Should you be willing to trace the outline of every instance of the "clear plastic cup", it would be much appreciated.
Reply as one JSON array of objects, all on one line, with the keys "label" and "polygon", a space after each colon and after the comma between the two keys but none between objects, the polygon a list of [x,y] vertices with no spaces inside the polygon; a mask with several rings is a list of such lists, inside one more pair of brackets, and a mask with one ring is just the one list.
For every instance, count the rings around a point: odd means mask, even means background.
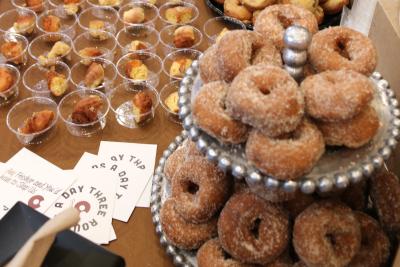
[{"label": "clear plastic cup", "polygon": [[[73,43],[73,50],[75,54],[79,57],[81,63],[86,65],[90,64],[92,59],[101,58],[106,59],[113,62],[116,49],[117,43],[116,39],[112,33],[104,31],[97,31],[98,36],[93,36],[92,32],[85,32],[81,34],[76,37]],[[81,54],[86,50],[82,50],[88,48],[93,48],[102,55],[98,55],[96,52],[93,56]]]},{"label": "clear plastic cup", "polygon": [[136,25],[125,27],[119,31],[116,37],[120,49],[123,55],[130,52],[134,52],[131,47],[132,41],[138,41],[144,44],[146,48],[144,49],[138,49],[141,51],[156,53],[156,48],[159,43],[159,35],[158,31],[151,26],[147,25],[142,25],[138,24],[140,25]]},{"label": "clear plastic cup", "polygon": [[97,32],[97,30],[90,29],[90,22],[92,21],[99,20],[104,22],[104,28],[100,29],[114,34],[115,34],[119,17],[118,12],[114,8],[110,7],[91,7],[86,9],[81,12],[78,18],[78,23],[81,28],[85,31],[91,32],[92,31]]},{"label": "clear plastic cup", "polygon": [[117,76],[117,71],[115,65],[110,61],[98,58],[91,61],[102,65],[104,72],[104,78],[101,84],[95,87],[90,86],[85,83],[85,79],[88,72],[89,65],[85,65],[80,63],[76,63],[71,69],[71,80],[78,90],[85,89],[99,90],[105,92],[111,90],[114,86],[115,80]]},{"label": "clear plastic cup", "polygon": [[160,43],[162,44],[164,55],[168,54],[176,50],[183,48],[189,48],[194,49],[198,48],[201,44],[202,40],[202,34],[200,30],[196,28],[191,26],[193,29],[195,40],[193,45],[192,46],[184,47],[177,48],[174,43],[174,31],[183,25],[167,25],[167,26],[163,28],[160,32]]},{"label": "clear plastic cup", "polygon": [[[159,96],[157,90],[153,87],[147,84],[141,85],[136,84],[122,83],[107,94],[110,101],[110,105],[113,112],[118,123],[123,126],[129,128],[138,128],[143,126],[150,122],[154,119],[156,113],[156,109],[159,103]],[[135,113],[135,108],[133,100],[136,94],[146,92],[151,99],[152,103],[152,107],[148,110],[141,113]]]},{"label": "clear plastic cup", "polygon": [[64,0],[47,0],[49,1],[49,5],[55,8],[59,8],[64,9],[66,13],[71,15],[75,14],[75,15],[81,11],[84,10],[85,6],[86,0],[81,0],[76,3],[70,5],[75,5],[77,6],[77,10],[73,10],[69,11],[69,7],[64,2]]},{"label": "clear plastic cup", "polygon": [[[21,144],[25,145],[29,145],[40,144],[44,142],[54,135],[56,129],[56,125],[58,118],[57,104],[52,100],[48,98],[38,97],[25,98],[27,99],[22,100],[13,106],[8,113],[6,120],[8,128],[14,133]],[[46,128],[38,132],[27,134],[21,133],[20,130],[24,125],[25,121],[32,116],[35,112],[39,112],[44,110],[48,110],[54,112],[54,117],[53,119]]]},{"label": "clear plastic cup", "polygon": [[4,69],[10,73],[13,78],[13,82],[12,83],[7,89],[0,91],[0,107],[4,106],[14,101],[18,96],[19,92],[19,88],[18,86],[20,78],[20,74],[19,70],[15,67],[11,65],[7,64],[0,64],[0,69]]},{"label": "clear plastic cup", "polygon": [[118,9],[121,5],[122,6],[125,1],[123,0],[87,0],[87,4],[92,7],[110,7]]},{"label": "clear plastic cup", "polygon": [[[71,72],[69,66],[60,61],[53,66],[49,68],[45,67],[38,63],[32,65],[27,69],[23,75],[22,80],[24,87],[30,92],[32,96],[35,96],[51,98],[56,101],[61,100],[62,96],[68,94],[71,90]],[[61,95],[57,96],[52,93],[48,85],[47,76],[48,72],[51,70],[63,75],[64,75],[66,81],[68,85],[68,89]]]},{"label": "clear plastic cup", "polygon": [[[131,2],[121,7],[118,13],[119,13],[119,17],[120,21],[124,24],[125,27],[130,26],[137,24],[141,24],[150,25],[154,27],[156,21],[158,17],[158,11],[157,7],[149,3],[141,1],[137,1],[139,2]],[[139,22],[132,22],[134,23],[125,20],[124,16],[131,8],[142,8],[144,12],[144,20]]]},{"label": "clear plastic cup", "polygon": [[[199,11],[197,7],[195,5],[185,1],[186,2],[178,1],[171,1],[173,2],[168,2],[159,7],[159,16],[164,25],[173,24],[177,24],[181,25],[186,24],[191,24],[197,19],[199,15]],[[166,18],[166,13],[170,8],[174,8],[176,7],[183,7],[187,8],[191,10],[191,19],[185,22],[175,22],[171,21]]]},{"label": "clear plastic cup", "polygon": [[166,100],[173,94],[177,94],[180,86],[180,81],[176,80],[172,81],[164,86],[161,90],[160,93],[160,102],[166,116],[169,120],[175,123],[180,124],[181,124],[181,121],[179,117],[179,112],[170,109],[167,105]]},{"label": "clear plastic cup", "polygon": [[[125,82],[137,84],[149,84],[156,88],[159,82],[159,76],[162,70],[162,61],[160,57],[156,54],[147,52],[138,51],[127,54],[119,59],[117,63],[117,70],[120,77],[122,77]],[[127,71],[127,64],[133,60],[140,60],[144,64],[147,69],[147,79],[134,79],[128,76]]]},{"label": "clear plastic cup", "polygon": [[207,38],[209,46],[213,45],[216,41],[217,37],[220,35],[223,30],[246,30],[246,25],[242,22],[241,21],[231,17],[225,16],[220,16],[222,17],[217,17],[211,18],[206,21],[203,26],[203,30],[204,34]]},{"label": "clear plastic cup", "polygon": [[[26,64],[28,59],[27,54],[28,47],[29,43],[25,36],[13,33],[6,33],[8,32],[0,34],[0,51],[1,57],[0,62],[12,64],[18,66]],[[17,46],[18,46],[20,50],[14,48]]]},{"label": "clear plastic cup", "polygon": [[[58,106],[58,110],[60,117],[64,122],[69,133],[75,136],[84,137],[89,137],[94,135],[100,132],[105,128],[107,119],[106,118],[109,111],[110,106],[108,98],[103,93],[96,90],[78,90],[70,93],[63,98],[60,102]],[[102,104],[97,113],[97,118],[95,121],[88,123],[83,123],[81,124],[73,122],[72,117],[72,113],[74,112],[75,106],[79,101],[85,98],[92,96],[96,96],[101,98]]]},{"label": "clear plastic cup", "polygon": [[189,59],[192,61],[197,60],[202,54],[200,51],[191,49],[181,49],[173,52],[169,54],[164,58],[163,63],[163,70],[166,75],[172,80],[182,80],[185,74],[187,69],[184,70],[181,74],[182,75],[173,75],[170,73],[172,65],[176,62],[177,62],[183,59]]},{"label": "clear plastic cup", "polygon": [[[28,50],[29,54],[35,61],[39,62],[43,65],[48,65],[46,66],[54,65],[58,61],[64,60],[68,61],[71,60],[70,52],[71,52],[73,44],[71,38],[66,35],[59,33],[48,33],[39,36],[34,39],[30,44]],[[53,47],[58,41],[60,41],[68,45],[70,47],[63,54],[55,56],[48,57],[50,52]]]},{"label": "clear plastic cup", "polygon": [[49,8],[49,5],[48,0],[42,0],[40,4],[36,5],[30,6],[27,5],[26,0],[11,0],[12,5],[17,8],[26,8],[31,10],[38,14],[44,11]]},{"label": "clear plastic cup", "polygon": [[74,38],[76,33],[77,17],[75,14],[70,15],[66,13],[64,9],[62,8],[54,8],[56,9],[52,9],[44,11],[37,19],[37,27],[40,32],[45,33],[52,33],[54,32],[50,32],[45,29],[43,24],[44,20],[47,16],[55,16],[59,18],[60,20],[60,29],[56,32],[59,33],[64,34],[70,37],[70,38]]},{"label": "clear plastic cup", "polygon": [[[16,8],[3,12],[0,16],[0,31],[20,34],[26,36],[30,36],[34,34],[36,29],[36,22],[37,18],[36,13],[29,9],[25,8]],[[18,18],[25,18],[26,20],[30,20],[32,21],[27,23],[22,24],[22,23],[18,24],[16,23]]]}]

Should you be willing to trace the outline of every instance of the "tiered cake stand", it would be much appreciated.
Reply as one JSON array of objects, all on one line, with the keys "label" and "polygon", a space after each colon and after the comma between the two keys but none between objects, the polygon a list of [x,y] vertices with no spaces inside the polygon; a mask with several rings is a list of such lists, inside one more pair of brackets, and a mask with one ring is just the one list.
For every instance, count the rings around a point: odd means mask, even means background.
[{"label": "tiered cake stand", "polygon": [[[351,149],[341,148],[333,150],[328,149],[311,172],[301,179],[282,181],[263,173],[249,163],[245,156],[243,145],[227,145],[223,144],[200,129],[193,121],[191,110],[191,102],[201,87],[202,82],[198,74],[199,68],[199,62],[195,61],[182,81],[179,91],[180,116],[183,122],[184,131],[164,152],[153,177],[151,208],[156,231],[160,236],[160,243],[165,246],[168,254],[172,256],[174,263],[178,266],[197,266],[195,251],[185,251],[175,247],[169,243],[164,234],[160,222],[160,210],[163,202],[170,195],[170,188],[164,176],[164,165],[166,160],[187,137],[196,143],[200,151],[211,161],[216,163],[221,170],[232,173],[236,179],[245,179],[250,188],[257,194],[262,196],[270,190],[283,190],[288,193],[298,190],[306,194],[310,194],[316,191],[327,192],[337,189],[344,189],[353,183],[357,183],[369,176],[376,170],[380,168],[389,157],[392,151],[396,147],[400,133],[400,115],[399,104],[387,81],[376,71],[370,78],[375,85],[374,99],[371,104],[377,111],[381,124],[377,134],[369,144],[357,149]],[[307,59],[304,55],[309,39],[302,28],[297,27],[287,31],[285,37],[286,49],[283,56],[286,70],[296,79],[301,79],[302,67]]]}]

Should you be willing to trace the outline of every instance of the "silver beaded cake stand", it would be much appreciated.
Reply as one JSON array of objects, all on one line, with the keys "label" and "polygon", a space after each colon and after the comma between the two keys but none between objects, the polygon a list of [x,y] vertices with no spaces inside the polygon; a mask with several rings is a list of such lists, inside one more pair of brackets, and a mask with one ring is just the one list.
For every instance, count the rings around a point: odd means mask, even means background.
[{"label": "silver beaded cake stand", "polygon": [[167,239],[163,232],[160,220],[160,212],[162,205],[166,199],[170,196],[170,185],[165,177],[164,172],[165,162],[170,155],[182,144],[184,140],[188,138],[188,132],[183,131],[181,135],[177,136],[174,140],[163,153],[158,166],[155,171],[152,181],[151,202],[151,207],[152,219],[155,226],[156,232],[160,238],[160,243],[165,249],[168,255],[172,258],[175,265],[183,267],[197,267],[196,251],[189,251],[180,249],[172,245]]},{"label": "silver beaded cake stand", "polygon": [[[370,143],[358,149],[346,149],[328,150],[309,174],[297,181],[281,181],[262,173],[246,161],[243,145],[228,146],[221,143],[204,132],[193,122],[191,111],[191,102],[202,86],[202,82],[198,74],[199,66],[198,61],[194,61],[181,83],[179,94],[180,115],[185,129],[168,147],[163,153],[152,180],[151,207],[152,216],[156,231],[160,238],[160,242],[176,266],[187,267],[197,267],[196,251],[186,251],[173,246],[167,239],[163,231],[160,221],[160,211],[163,203],[170,195],[170,186],[164,175],[165,161],[183,142],[187,137],[193,140],[210,161],[215,162],[224,172],[230,172],[238,179],[245,179],[251,188],[260,195],[269,190],[280,188],[288,192],[299,190],[305,193],[310,194],[316,191],[327,192],[337,188],[345,188],[351,183],[356,183],[372,174],[375,170],[380,168],[396,146],[400,131],[400,111],[394,93],[390,88],[388,82],[384,80],[380,74],[376,72],[370,77],[375,85],[375,93],[372,105],[376,110],[380,119],[381,125],[377,134]],[[287,30],[285,37],[287,48],[283,51],[284,67],[297,81],[302,79],[302,69],[307,59],[306,50],[310,40],[308,33],[302,28],[294,27]]]},{"label": "silver beaded cake stand", "polygon": [[[312,171],[304,177],[294,180],[280,181],[258,170],[247,161],[244,151],[244,145],[227,145],[223,144],[203,131],[194,123],[191,112],[191,102],[202,86],[202,82],[198,74],[199,68],[199,62],[195,61],[182,80],[179,92],[180,117],[183,122],[184,129],[188,131],[191,139],[196,142],[197,146],[206,156],[209,160],[215,162],[223,170],[231,173],[238,179],[246,179],[249,186],[256,190],[258,194],[263,195],[263,189],[268,190],[280,188],[287,192],[292,192],[299,189],[304,193],[310,194],[316,191],[327,192],[337,188],[341,189],[345,188],[351,183],[357,183],[364,177],[370,176],[375,170],[380,168],[396,146],[399,135],[399,128],[400,124],[398,102],[388,83],[377,71],[370,77],[375,85],[374,99],[371,104],[377,111],[381,125],[374,139],[366,145],[358,149],[349,149],[343,148],[327,150]],[[283,58],[285,62],[285,68],[297,81],[302,79],[302,68],[307,60],[306,50],[309,44],[310,38],[308,33],[303,27],[289,27],[284,38],[286,46],[283,52]]]}]

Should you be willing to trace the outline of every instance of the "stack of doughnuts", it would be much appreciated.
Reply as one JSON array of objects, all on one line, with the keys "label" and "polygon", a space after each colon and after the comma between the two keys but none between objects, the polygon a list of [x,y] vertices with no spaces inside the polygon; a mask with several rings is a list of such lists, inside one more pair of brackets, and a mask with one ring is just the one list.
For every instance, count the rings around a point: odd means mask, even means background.
[{"label": "stack of doughnuts", "polygon": [[214,165],[201,156],[194,143],[187,141],[171,155],[166,162],[164,172],[167,180],[169,181],[171,189],[171,197],[164,203],[160,213],[162,228],[171,243],[178,247],[190,250],[199,248],[203,243],[217,235],[217,214],[222,208],[232,191],[232,180],[222,172]]},{"label": "stack of doughnuts", "polygon": [[[218,43],[208,49],[200,60],[200,76],[204,84],[192,103],[192,112],[194,121],[199,128],[222,143],[231,145],[245,144],[246,159],[259,170],[279,180],[294,180],[299,179],[311,171],[325,151],[325,146],[344,146],[350,148],[358,148],[367,144],[376,134],[380,126],[379,118],[371,103],[374,93],[374,86],[368,77],[376,67],[377,59],[376,51],[370,39],[355,31],[344,27],[332,27],[318,32],[317,22],[309,11],[293,5],[274,5],[264,9],[259,15],[254,32],[242,30],[231,31],[225,34]],[[309,49],[308,76],[299,84],[283,69],[281,54],[284,48],[283,38],[285,29],[294,24],[306,27],[313,36]],[[271,193],[271,199],[283,192]]]},{"label": "stack of doughnuts", "polygon": [[[353,267],[357,266],[370,267],[386,266],[390,256],[391,243],[396,244],[400,235],[400,182],[395,175],[386,171],[382,171],[373,176],[368,187],[365,181],[354,185],[345,190],[336,191],[327,195],[321,194],[305,195],[297,191],[291,200],[277,195],[272,202],[253,194],[245,184],[236,181],[233,191],[232,181],[217,170],[216,166],[209,164],[196,150],[194,143],[187,141],[171,155],[166,162],[170,171],[164,174],[171,185],[171,197],[164,202],[161,211],[161,222],[164,233],[169,242],[181,249],[192,250],[197,249],[197,262],[199,267],[235,266],[240,267],[296,267],[318,266]],[[373,203],[374,211],[365,204],[371,196]],[[193,190],[194,184],[199,186]],[[188,187],[188,181],[193,184]]]},{"label": "stack of doughnuts", "polygon": [[378,116],[374,108],[370,105],[374,92],[374,86],[368,77],[375,69],[377,62],[377,56],[376,49],[368,38],[354,30],[342,27],[333,27],[321,31],[314,35],[309,50],[309,60],[311,65],[318,73],[307,77],[302,83],[300,87],[304,94],[307,114],[314,119],[323,134],[326,145],[345,146],[351,148],[358,148],[369,142],[375,135],[380,125]]}]

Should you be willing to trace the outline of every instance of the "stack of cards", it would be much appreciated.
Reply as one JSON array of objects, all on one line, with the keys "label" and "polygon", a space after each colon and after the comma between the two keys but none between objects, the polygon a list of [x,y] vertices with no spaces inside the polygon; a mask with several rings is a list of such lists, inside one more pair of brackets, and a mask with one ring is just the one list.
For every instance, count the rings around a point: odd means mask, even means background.
[{"label": "stack of cards", "polygon": [[97,156],[85,152],[73,170],[62,170],[35,154],[26,149],[20,151],[5,164],[0,164],[0,220],[18,200],[50,217],[55,216],[68,207],[76,207],[80,212],[80,222],[75,226],[71,230],[98,244],[107,244],[111,241],[116,239],[116,235],[112,226],[112,219],[128,222],[135,207],[149,207],[150,201],[151,178],[154,168],[157,146],[153,145],[110,142],[102,142]]}]

